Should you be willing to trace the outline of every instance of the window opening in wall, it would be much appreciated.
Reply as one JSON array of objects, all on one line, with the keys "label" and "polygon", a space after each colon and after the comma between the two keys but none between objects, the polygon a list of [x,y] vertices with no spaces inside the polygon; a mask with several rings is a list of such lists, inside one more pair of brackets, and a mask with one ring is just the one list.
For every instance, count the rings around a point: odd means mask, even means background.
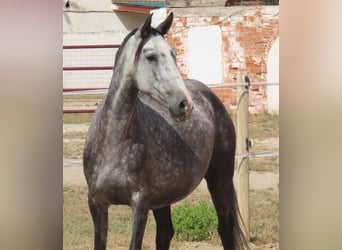
[{"label": "window opening in wall", "polygon": [[222,44],[221,31],[218,25],[210,25],[208,26],[202,26],[194,27],[190,28],[188,35],[188,51],[189,73],[189,78],[195,79],[201,81],[206,84],[216,84],[222,82],[222,60],[221,56],[222,50]]}]

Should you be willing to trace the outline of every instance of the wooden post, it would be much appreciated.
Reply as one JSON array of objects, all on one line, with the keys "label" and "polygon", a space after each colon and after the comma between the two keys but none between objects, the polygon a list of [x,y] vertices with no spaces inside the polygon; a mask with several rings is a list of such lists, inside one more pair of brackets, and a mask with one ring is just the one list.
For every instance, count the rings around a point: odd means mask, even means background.
[{"label": "wooden post", "polygon": [[[237,86],[237,122],[236,126],[237,134],[236,155],[237,153],[236,176],[236,184],[238,203],[243,222],[245,226],[245,235],[248,242],[250,238],[250,234],[249,213],[249,157],[241,157],[248,154],[249,148],[248,118],[249,117],[248,104],[248,87],[242,86]],[[245,76],[248,76],[244,73],[240,73],[238,80],[240,82],[246,82]]]}]

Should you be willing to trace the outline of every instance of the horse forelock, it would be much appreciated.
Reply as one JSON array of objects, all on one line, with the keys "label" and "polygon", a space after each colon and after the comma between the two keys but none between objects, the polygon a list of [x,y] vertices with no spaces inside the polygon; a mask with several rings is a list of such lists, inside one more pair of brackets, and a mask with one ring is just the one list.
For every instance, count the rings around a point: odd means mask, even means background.
[{"label": "horse forelock", "polygon": [[[148,34],[144,36],[144,37],[140,42],[135,53],[134,60],[134,67],[136,68],[138,60],[139,60],[141,53],[142,49],[147,42],[149,40],[153,37],[160,35],[160,36],[164,37],[157,29],[151,28],[148,33]],[[138,29],[137,27],[136,29],[132,30],[124,39],[117,52],[115,58],[114,68],[116,67],[119,59],[129,39],[133,36],[134,36]]]},{"label": "horse forelock", "polygon": [[163,35],[157,30],[153,28],[152,27],[149,31],[149,32],[141,41],[138,46],[137,50],[135,54],[134,61],[134,65],[136,69],[137,65],[137,64],[141,54],[142,50],[144,46],[151,38],[159,35],[163,37]]}]

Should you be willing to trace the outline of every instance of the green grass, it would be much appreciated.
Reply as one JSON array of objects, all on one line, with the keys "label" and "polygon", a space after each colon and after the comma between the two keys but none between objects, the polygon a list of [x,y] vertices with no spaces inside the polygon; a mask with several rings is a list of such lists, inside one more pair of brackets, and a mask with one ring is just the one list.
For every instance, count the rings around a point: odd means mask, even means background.
[{"label": "green grass", "polygon": [[262,172],[266,171],[273,172],[278,172],[279,170],[279,157],[275,157],[254,158],[250,158],[249,161],[249,169],[253,171],[258,171]]},{"label": "green grass", "polygon": [[[248,118],[249,136],[250,138],[254,139],[258,138],[259,139],[264,139],[268,138],[277,137],[279,136],[279,115],[274,114],[263,113],[265,114],[250,114]],[[233,121],[236,129],[236,124],[237,114],[232,112],[230,114]]]},{"label": "green grass", "polygon": [[256,192],[252,190],[250,193],[250,223],[251,241],[257,244],[271,243],[279,241],[279,198],[278,194],[271,191]]},{"label": "green grass", "polygon": [[63,139],[85,139],[87,135],[87,131],[68,131],[63,134]]},{"label": "green grass", "polygon": [[[265,113],[261,115],[249,115],[249,137],[252,142],[252,146],[249,152],[262,152],[279,151],[279,116]],[[249,158],[249,169],[255,171],[268,171],[277,172],[279,169],[279,156],[274,157],[254,158]]]},{"label": "green grass", "polygon": [[75,124],[86,123],[90,124],[91,121],[93,116],[93,113],[67,113],[63,114],[63,123],[70,124]]},{"label": "green grass", "polygon": [[216,232],[218,224],[216,212],[212,204],[209,205],[201,200],[198,205],[192,206],[187,202],[185,202],[179,206],[175,208],[172,214],[172,219],[175,231],[175,235],[177,240],[184,241],[203,241],[212,239],[212,237]]},{"label": "green grass", "polygon": [[84,249],[92,244],[91,237],[93,231],[93,227],[88,208],[86,199],[87,195],[87,188],[84,186],[65,186],[63,189],[64,200],[63,213],[63,242],[64,246],[63,249]]},{"label": "green grass", "polygon": [[[63,96],[63,104],[64,108],[68,110],[73,109],[79,110],[80,109],[96,109],[96,108],[103,98],[105,96],[102,94],[86,94],[82,95],[67,95]],[[93,113],[67,113],[63,114],[63,123],[90,123],[93,115]]]},{"label": "green grass", "polygon": [[86,136],[87,136],[87,132],[85,131],[68,131],[70,132],[65,132],[63,135],[63,158],[68,159],[82,159],[83,150]]},{"label": "green grass", "polygon": [[279,116],[266,113],[265,114],[259,115],[250,115],[249,118],[249,134],[250,138],[266,138],[279,137]]},{"label": "green grass", "polygon": [[[63,213],[63,249],[93,249],[93,236],[94,232],[92,219],[88,208],[87,197],[87,186],[75,186],[64,186],[63,191],[64,198]],[[123,247],[127,248],[129,245],[131,234],[131,209],[127,206],[110,206],[109,211],[108,238],[107,242],[108,249],[114,249],[118,247]],[[144,244],[152,249],[154,248],[154,241],[155,225],[152,214],[150,213],[145,233]]]},{"label": "green grass", "polygon": [[[105,95],[101,94],[76,94],[72,95],[63,95],[63,109],[66,110],[82,110],[86,109],[95,110]],[[84,114],[75,114],[77,115],[71,114],[72,115],[67,114],[67,120],[64,120],[64,123],[69,123],[75,121],[75,120],[69,120],[70,116],[71,117],[76,119],[76,123],[80,123],[77,121],[81,116],[81,119],[85,118],[87,121],[87,114],[83,115]]]}]

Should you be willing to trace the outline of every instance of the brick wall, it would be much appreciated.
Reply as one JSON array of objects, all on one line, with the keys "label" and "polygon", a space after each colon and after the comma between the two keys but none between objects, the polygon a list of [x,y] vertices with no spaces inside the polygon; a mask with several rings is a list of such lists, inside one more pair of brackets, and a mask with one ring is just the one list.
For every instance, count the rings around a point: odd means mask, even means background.
[{"label": "brick wall", "polygon": [[[217,25],[221,28],[222,44],[222,68],[223,82],[236,82],[239,72],[247,72],[252,82],[267,82],[267,57],[273,43],[279,34],[279,6],[253,6],[243,7],[239,7],[223,7],[219,8],[215,7],[197,8],[171,8],[167,11],[173,11],[175,15],[174,21],[167,39],[171,46],[177,49],[177,63],[184,78],[188,77],[188,60],[187,56],[188,42],[188,31],[190,27],[210,25]],[[265,85],[258,87],[251,87],[249,101],[250,111],[256,113],[261,113],[267,111],[267,94]],[[213,90],[219,97],[229,111],[236,111],[236,90],[231,88],[218,88]]]}]

